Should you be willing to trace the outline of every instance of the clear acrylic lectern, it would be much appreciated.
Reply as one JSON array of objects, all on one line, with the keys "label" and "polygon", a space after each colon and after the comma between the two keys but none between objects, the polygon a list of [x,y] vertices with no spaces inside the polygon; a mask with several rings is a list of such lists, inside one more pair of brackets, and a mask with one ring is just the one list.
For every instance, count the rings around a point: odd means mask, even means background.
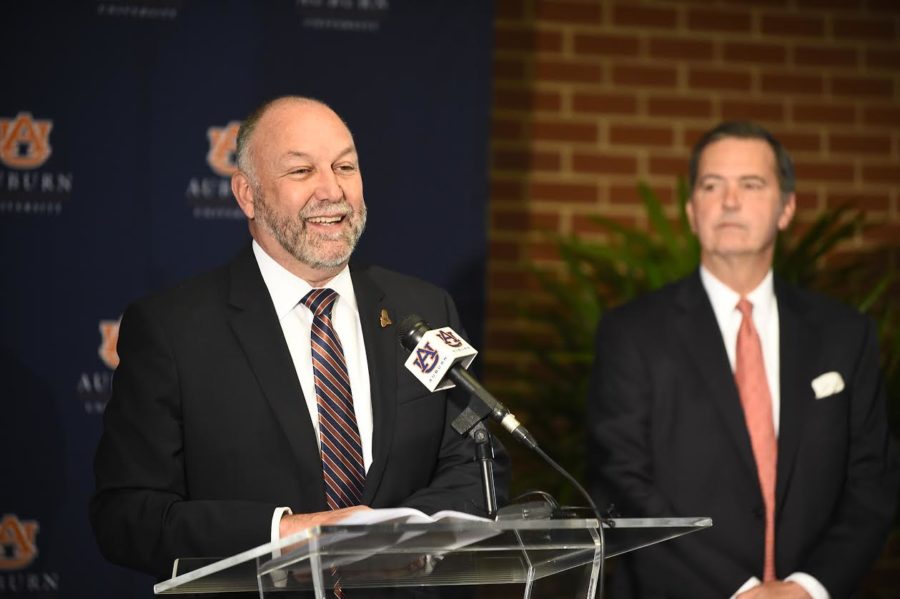
[{"label": "clear acrylic lectern", "polygon": [[558,519],[443,522],[420,524],[331,525],[313,528],[273,543],[264,545],[227,558],[181,559],[175,562],[172,578],[154,586],[155,594],[210,593],[249,591],[281,599],[291,592],[312,592],[321,599],[338,584],[345,590],[376,588],[470,586],[484,588],[494,585],[512,585],[503,596],[544,597],[595,597],[604,559],[712,526],[710,517],[688,518],[613,518],[599,528],[597,519]]}]

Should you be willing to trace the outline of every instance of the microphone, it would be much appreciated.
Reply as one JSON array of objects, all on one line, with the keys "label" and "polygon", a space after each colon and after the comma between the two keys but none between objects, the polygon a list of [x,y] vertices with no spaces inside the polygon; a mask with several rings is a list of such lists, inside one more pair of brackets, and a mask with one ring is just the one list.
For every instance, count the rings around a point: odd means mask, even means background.
[{"label": "microphone", "polygon": [[448,379],[480,400],[490,411],[490,416],[521,442],[532,449],[537,449],[538,445],[534,438],[507,408],[480,384],[465,368],[469,366],[477,352],[449,327],[431,330],[429,324],[420,316],[411,313],[399,323],[400,339],[401,345],[412,353],[406,363],[406,368],[431,390],[447,388],[451,385],[440,386]]},{"label": "microphone", "polygon": [[[489,392],[466,370],[477,352],[448,327],[432,330],[421,316],[411,313],[398,324],[401,345],[412,353],[405,365],[430,390],[436,390],[441,381],[427,382],[420,376],[419,372],[446,371],[443,379],[449,379],[474,396],[490,411],[489,415],[521,442],[532,450],[574,486],[586,500],[598,522],[597,530],[600,538],[600,578],[599,597],[603,597],[603,566],[606,543],[603,526],[615,527],[615,521],[602,516],[591,496],[572,475],[542,450],[532,436],[506,407]],[[468,406],[452,426],[462,436],[481,422],[487,415],[477,413]],[[469,349],[462,349],[460,353],[464,358],[448,358],[440,353],[462,348],[462,343]],[[511,517],[527,517],[527,507],[522,507],[521,512],[509,511],[510,516],[501,513],[500,518]],[[591,588],[588,595],[594,597],[594,592]],[[502,512],[513,506],[507,506]]]}]

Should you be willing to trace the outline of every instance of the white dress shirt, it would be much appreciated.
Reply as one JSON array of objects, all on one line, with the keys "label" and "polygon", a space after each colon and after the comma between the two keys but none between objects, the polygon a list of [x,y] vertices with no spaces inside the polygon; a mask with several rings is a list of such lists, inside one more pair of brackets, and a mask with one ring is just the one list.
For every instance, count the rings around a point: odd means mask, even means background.
[{"label": "white dress shirt", "polygon": [[[313,287],[305,281],[291,273],[266,253],[254,239],[252,244],[253,252],[272,301],[288,347],[301,387],[312,426],[315,430],[317,440],[320,445],[317,401],[315,391],[311,350],[312,312],[300,302]],[[342,345],[348,370],[355,413],[361,440],[364,465],[367,472],[372,462],[372,446],[373,422],[369,373],[359,313],[349,268],[345,267],[325,286],[339,293],[333,307],[331,320]],[[275,509],[271,526],[271,540],[279,540],[279,523],[282,515],[292,513],[288,507]]]},{"label": "white dress shirt", "polygon": [[[753,322],[758,334],[762,348],[765,369],[771,397],[773,420],[776,436],[778,435],[780,418],[780,355],[778,307],[774,291],[773,274],[771,269],[760,284],[746,296],[753,306],[752,313]],[[701,280],[708,296],[724,341],[732,371],[735,369],[737,336],[743,318],[737,306],[741,296],[718,279],[709,271],[701,265],[700,272]],[[797,583],[814,599],[830,599],[828,592],[817,579],[806,573],[796,571],[784,579]],[[732,597],[762,583],[754,576],[747,580],[735,593]]]}]

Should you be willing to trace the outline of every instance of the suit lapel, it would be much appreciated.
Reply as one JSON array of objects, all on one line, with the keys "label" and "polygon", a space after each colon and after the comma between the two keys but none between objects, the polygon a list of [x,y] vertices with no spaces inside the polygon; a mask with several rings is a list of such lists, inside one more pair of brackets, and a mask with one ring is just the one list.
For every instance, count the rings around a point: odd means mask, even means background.
[{"label": "suit lapel", "polygon": [[804,414],[811,404],[812,390],[810,383],[814,374],[814,365],[816,341],[814,330],[805,321],[803,316],[806,312],[801,300],[794,291],[776,279],[775,288],[779,314],[780,393],[780,410],[776,488],[776,506],[782,505],[793,470],[805,420]]},{"label": "suit lapel", "polygon": [[367,474],[363,500],[367,504],[372,502],[383,476],[394,431],[396,413],[397,355],[399,348],[396,326],[392,323],[382,327],[380,315],[387,307],[383,290],[375,283],[367,269],[351,266],[351,275],[358,306],[368,365],[373,417],[373,438],[372,445],[373,461]]},{"label": "suit lapel", "polygon": [[[229,301],[233,309],[230,324],[248,360],[266,399],[269,403],[295,457],[300,472],[322,471],[315,431],[309,417],[301,387],[271,299],[253,255],[252,249],[247,248],[229,266]],[[322,505],[324,510],[324,487],[317,496],[322,498]]]},{"label": "suit lapel", "polygon": [[697,271],[679,284],[675,292],[676,319],[675,326],[684,348],[694,363],[695,370],[701,374],[712,402],[721,416],[745,467],[756,481],[757,471],[743,412],[723,339],[710,302]]}]

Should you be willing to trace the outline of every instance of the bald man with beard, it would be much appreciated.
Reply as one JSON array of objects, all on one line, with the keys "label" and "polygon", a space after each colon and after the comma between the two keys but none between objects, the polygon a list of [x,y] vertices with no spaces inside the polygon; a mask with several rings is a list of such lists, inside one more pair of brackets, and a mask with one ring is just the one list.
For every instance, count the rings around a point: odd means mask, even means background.
[{"label": "bald man with beard", "polygon": [[[96,491],[89,510],[100,549],[110,561],[163,578],[170,576],[174,558],[225,557],[315,525],[333,522],[359,509],[407,506],[431,513],[448,508],[478,514],[484,513],[480,473],[474,461],[474,444],[451,430],[450,423],[469,400],[458,392],[428,392],[404,367],[405,356],[393,321],[415,312],[435,326],[463,330],[454,303],[444,289],[379,267],[350,264],[350,257],[364,229],[367,214],[358,155],[352,135],[342,119],[325,104],[308,98],[282,97],[264,104],[243,122],[237,141],[237,170],[231,188],[247,219],[252,242],[225,266],[131,305],[123,316],[118,344],[120,359],[95,461]],[[310,342],[313,313],[302,300],[316,288],[337,292],[330,317],[345,359],[364,472],[360,498],[344,508],[328,501]],[[501,449],[496,465],[498,493],[502,502],[508,482],[508,461]]]}]

